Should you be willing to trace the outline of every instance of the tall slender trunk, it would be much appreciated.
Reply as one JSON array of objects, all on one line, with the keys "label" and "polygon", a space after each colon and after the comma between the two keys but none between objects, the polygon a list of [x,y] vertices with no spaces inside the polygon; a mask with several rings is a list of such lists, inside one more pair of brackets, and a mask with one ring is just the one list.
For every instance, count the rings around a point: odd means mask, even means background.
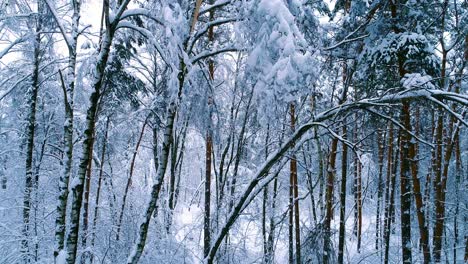
[{"label": "tall slender trunk", "polygon": [[[388,152],[387,183],[387,196],[388,198],[386,202],[384,228],[384,240],[385,246],[384,263],[388,264],[389,260],[390,236],[391,225],[393,221],[394,217],[395,199],[396,181],[396,177],[398,165],[400,148],[400,136],[398,137],[398,141],[395,145],[393,142],[393,128],[391,124],[390,129],[389,141],[390,147]],[[396,150],[393,158],[392,156],[393,146],[396,146]]]},{"label": "tall slender trunk", "polygon": [[[326,209],[324,223],[324,238],[323,242],[324,247],[323,262],[325,264],[331,263],[332,259],[331,252],[331,220],[333,217],[334,191],[334,184],[336,172],[336,158],[338,143],[338,137],[333,137],[330,150],[327,170],[326,191],[325,195]],[[338,103],[342,104],[346,101],[347,95],[348,85],[344,84],[344,88]],[[348,80],[348,76],[346,79]]]},{"label": "tall slender trunk", "polygon": [[[204,258],[208,255],[210,247],[210,243],[211,239],[210,237],[211,233],[211,229],[210,224],[211,220],[210,215],[211,215],[210,211],[211,191],[210,192],[211,186],[211,168],[212,146],[212,139],[211,134],[206,139],[205,166],[206,169],[205,174],[205,181],[204,204],[204,227],[203,231],[204,237]],[[206,133],[209,134],[211,133],[209,132]]]},{"label": "tall slender trunk", "polygon": [[324,246],[323,263],[326,264],[331,263],[332,259],[330,255],[331,255],[331,220],[333,216],[334,185],[336,169],[335,165],[338,142],[338,138],[334,137],[332,141],[329,157],[327,172],[326,191],[325,197],[326,207],[325,217],[324,224]]},{"label": "tall slender trunk", "polygon": [[448,129],[447,142],[446,141],[447,146],[445,150],[443,161],[443,167],[442,172],[439,172],[440,177],[437,177],[436,181],[435,206],[435,222],[433,234],[434,254],[434,261],[438,263],[441,261],[442,245],[443,238],[445,225],[445,215],[446,191],[448,177],[448,173],[450,162],[454,147],[454,140],[458,135],[459,130],[459,126],[457,124],[454,128],[454,119],[453,116],[450,120]]},{"label": "tall slender trunk", "polygon": [[376,221],[376,236],[375,249],[378,250],[379,248],[379,244],[381,241],[381,207],[383,192],[383,177],[384,155],[385,148],[384,144],[385,140],[384,134],[382,130],[378,130],[377,134],[378,154],[378,190],[377,198]]},{"label": "tall slender trunk", "polygon": [[[77,248],[80,223],[80,218],[83,195],[83,190],[85,177],[88,166],[92,159],[91,153],[94,142],[94,133],[99,99],[101,95],[101,89],[103,85],[104,76],[112,42],[115,26],[110,24],[109,19],[107,23],[107,31],[103,36],[96,65],[93,86],[94,90],[90,96],[90,102],[86,116],[86,128],[84,132],[83,153],[79,163],[79,167],[78,172],[74,179],[71,187],[72,195],[70,222],[70,228],[68,233],[66,245],[67,251],[67,256],[66,260],[68,264],[74,264],[76,259]],[[114,24],[119,18],[115,17]]]},{"label": "tall slender trunk", "polygon": [[170,165],[169,191],[168,204],[169,209],[168,214],[166,225],[166,231],[169,232],[172,224],[174,211],[177,203],[179,190],[180,178],[181,171],[183,160],[185,145],[185,137],[186,137],[189,118],[186,118],[182,127],[178,135],[174,135],[174,142],[172,145]]},{"label": "tall slender trunk", "polygon": [[459,197],[460,189],[460,183],[462,175],[462,161],[460,147],[460,137],[458,134],[454,141],[455,147],[455,177],[456,175],[455,184],[455,195],[456,199],[455,204],[455,208],[453,224],[454,228],[453,254],[454,264],[456,264],[457,260],[457,246],[459,242],[459,229],[458,225],[460,209],[460,201]]},{"label": "tall slender trunk", "polygon": [[[102,149],[101,158],[100,156],[99,172],[97,188],[95,202],[94,214],[93,219],[93,224],[92,228],[93,228],[91,235],[91,249],[93,250],[95,243],[96,232],[97,224],[99,213],[99,207],[101,190],[104,168],[105,158],[108,136],[108,134],[110,119],[108,116],[106,123],[105,133],[104,136],[102,144],[103,144]],[[91,254],[90,259],[90,263],[93,263],[94,255],[95,254]]]},{"label": "tall slender trunk", "polygon": [[323,155],[322,146],[320,143],[320,141],[317,130],[318,129],[314,128],[314,133],[315,143],[317,148],[317,152],[318,170],[318,175],[317,175],[319,183],[319,197],[318,201],[320,213],[320,217],[322,218],[326,215],[325,213],[324,192],[325,188],[324,184],[325,180],[324,171],[324,162]]},{"label": "tall slender trunk", "polygon": [[355,164],[355,188],[356,202],[356,218],[355,222],[356,224],[355,228],[357,239],[357,250],[359,253],[361,249],[362,233],[362,164],[360,161],[359,157],[359,153],[356,153]]},{"label": "tall slender trunk", "polygon": [[[300,224],[298,192],[297,166],[297,162],[295,154],[293,154],[290,161],[290,202],[289,221],[290,219],[289,228],[289,239],[290,237],[289,246],[290,247],[289,258],[291,263],[293,263],[294,258],[297,264],[300,264],[301,260],[300,245]],[[290,103],[290,126],[293,133],[295,131],[296,119],[295,108],[294,103]],[[294,248],[293,244],[295,245],[296,251],[294,256]],[[293,234],[293,227],[294,229],[294,236]],[[295,239],[293,241],[293,236]]]},{"label": "tall slender trunk", "polygon": [[[345,234],[346,210],[346,192],[347,176],[347,172],[348,160],[347,162],[348,147],[344,141],[342,144],[341,175],[341,179],[340,202],[340,216],[339,231],[338,254],[338,263],[342,264],[344,260]],[[348,66],[347,61],[344,61],[342,69],[342,78],[343,86],[346,88],[349,84],[350,79],[348,73]],[[343,4],[344,10],[345,17],[349,12],[351,1],[345,0]],[[342,138],[345,139],[347,138],[346,118],[344,118],[343,123],[342,134]]]},{"label": "tall slender trunk", "polygon": [[[354,228],[353,226],[354,233],[357,238],[357,251],[360,252],[362,235],[362,165],[360,159],[359,152],[356,151],[354,161],[354,198],[355,202],[354,211]],[[357,126],[354,126],[354,133],[355,141],[358,142],[359,140]],[[357,121],[357,115],[356,118]]]},{"label": "tall slender trunk", "polygon": [[[342,152],[341,175],[342,176],[341,180],[340,203],[340,218],[339,235],[338,258],[338,263],[340,264],[344,263],[344,255],[345,237],[346,225],[345,227],[346,217],[346,197],[347,175],[347,166],[348,160],[347,162],[348,146],[343,142],[342,147],[343,152]],[[343,134],[342,136],[345,140],[347,137],[347,128],[345,124],[343,127]]]},{"label": "tall slender trunk", "polygon": [[[90,161],[87,168],[84,188],[83,201],[83,214],[82,237],[82,247],[86,249],[87,243],[89,219],[89,197],[91,186],[92,163],[92,159],[94,148],[94,143],[91,147]],[[84,252],[81,258],[81,262],[82,264],[86,264],[88,259],[89,259],[89,252]],[[95,138],[95,135],[93,135],[93,138]]]},{"label": "tall slender trunk", "polygon": [[[39,86],[40,44],[41,40],[42,20],[42,16],[39,14],[35,30],[35,36],[33,44],[33,71],[31,79],[31,85],[28,92],[28,104],[29,112],[27,117],[26,138],[26,150],[25,173],[25,182],[23,202],[23,221],[21,245],[21,252],[23,255],[23,259],[25,263],[30,263],[30,251],[29,247],[30,231],[31,195],[33,191],[34,180],[33,177],[33,166],[34,144],[35,139],[36,111]],[[38,2],[38,13],[42,14],[42,4]]]},{"label": "tall slender trunk", "polygon": [[247,128],[247,123],[249,116],[249,112],[253,96],[253,88],[249,95],[244,117],[242,123],[241,129],[239,133],[239,138],[237,144],[232,178],[230,189],[230,199],[228,209],[228,211],[231,211],[235,203],[235,191],[237,179],[238,171],[243,152],[245,141],[245,136]]},{"label": "tall slender trunk", "polygon": [[65,116],[64,131],[64,135],[63,140],[65,149],[63,166],[59,181],[59,194],[57,208],[57,215],[55,221],[55,238],[54,257],[55,261],[60,251],[64,248],[67,205],[68,194],[69,194],[68,188],[71,175],[73,159],[73,131],[74,115],[73,111],[74,107],[74,98],[75,78],[77,51],[77,43],[79,32],[79,26],[81,5],[81,1],[77,0],[72,1],[73,6],[72,27],[70,36],[71,41],[68,48],[69,56],[66,83],[60,71],[64,95]]},{"label": "tall slender trunk", "polygon": [[[157,173],[156,180],[152,187],[151,195],[146,207],[143,217],[138,226],[138,236],[127,259],[127,264],[137,264],[143,252],[146,242],[149,225],[152,216],[155,211],[167,166],[170,149],[172,144],[173,136],[174,123],[182,93],[186,74],[187,74],[187,69],[183,59],[180,58],[179,64],[177,97],[168,105],[166,116],[166,123],[164,131],[164,138],[163,138],[161,155],[158,159]],[[197,21],[202,0],[197,0],[192,19],[191,28],[189,32],[191,34]]]},{"label": "tall slender trunk", "polygon": [[138,237],[127,260],[127,264],[137,264],[143,252],[145,245],[150,221],[157,204],[167,166],[170,149],[172,143],[174,122],[177,107],[175,103],[171,103],[168,108],[167,113],[162,150],[159,159],[159,163],[157,173],[156,180],[152,187],[151,196],[144,213],[143,218],[138,227]]},{"label": "tall slender trunk", "polygon": [[401,148],[400,163],[400,186],[401,230],[402,256],[403,263],[412,263],[412,254],[411,231],[411,170],[413,158],[414,158],[412,149],[411,136],[407,131],[411,131],[410,114],[410,102],[404,100],[401,115],[401,122],[405,128],[400,130],[401,137],[400,150]]},{"label": "tall slender trunk", "polygon": [[[290,176],[288,204],[288,256],[289,264],[293,264],[294,262],[294,185],[293,164],[293,158],[291,158],[290,165]],[[290,111],[290,115],[292,114]],[[291,122],[292,124],[292,119]]]},{"label": "tall slender trunk", "polygon": [[[411,167],[412,182],[413,187],[413,191],[416,207],[417,215],[419,226],[421,246],[423,251],[424,259],[424,264],[429,264],[431,261],[431,257],[429,245],[429,235],[428,228],[426,223],[425,214],[422,195],[421,190],[421,186],[420,181],[418,175],[419,168],[418,167],[418,161],[417,154],[418,150],[417,143],[415,143],[410,145],[410,156],[416,158],[412,160]],[[417,136],[419,127],[419,111],[420,110],[416,109],[416,119],[415,132]]]},{"label": "tall slender trunk", "polygon": [[[210,215],[211,197],[211,171],[213,150],[212,127],[213,98],[214,80],[214,63],[213,59],[209,59],[208,63],[210,80],[208,86],[208,118],[207,123],[208,125],[206,133],[206,140],[205,163],[205,178],[204,207],[204,233],[203,231],[204,239],[204,257],[207,257],[210,249],[211,235],[211,219]],[[214,29],[212,25],[208,31],[208,39],[210,43],[214,41]],[[209,20],[213,22],[214,16],[214,12],[210,10],[209,15]],[[210,4],[213,4],[213,0],[210,0]]]},{"label": "tall slender trunk", "polygon": [[277,175],[276,174],[273,184],[273,193],[271,205],[271,211],[269,219],[269,225],[270,229],[268,233],[268,240],[267,245],[268,251],[267,249],[268,255],[265,262],[266,263],[274,263],[274,250],[275,230],[275,225],[274,214],[276,207],[276,199],[277,195],[278,183]]},{"label": "tall slender trunk", "polygon": [[[263,263],[268,263],[269,255],[270,254],[268,245],[267,228],[267,213],[268,199],[269,191],[268,186],[267,184],[264,188],[263,192],[262,207],[262,227],[263,249]],[[269,123],[267,126],[267,132],[265,140],[265,160],[267,160],[269,153],[269,146],[268,148],[270,131],[269,128]]]},{"label": "tall slender trunk", "polygon": [[123,218],[125,210],[126,202],[128,195],[129,190],[132,184],[132,178],[133,176],[135,163],[138,152],[144,133],[149,118],[147,117],[143,123],[141,131],[137,140],[135,148],[133,152],[132,159],[130,164],[129,173],[126,184],[123,197],[122,199],[122,203],[120,212],[117,224],[116,239],[118,242],[120,239],[120,235]]},{"label": "tall slender trunk", "polygon": [[[401,134],[400,159],[400,187],[401,191],[400,196],[401,222],[401,233],[402,259],[403,263],[412,263],[411,224],[411,164],[414,159],[413,153],[410,149],[412,144],[411,139],[411,135],[405,131],[411,132],[411,118],[410,120],[411,113],[410,102],[407,100],[403,100],[400,118],[400,123],[403,124],[404,128],[399,130]],[[405,64],[405,55],[400,52],[397,54],[398,66],[398,71],[400,79],[404,77],[407,72],[404,66]],[[397,16],[397,5],[394,1],[390,1],[391,16],[396,22]],[[400,33],[400,30],[395,23],[393,26],[393,30],[396,34]]]}]

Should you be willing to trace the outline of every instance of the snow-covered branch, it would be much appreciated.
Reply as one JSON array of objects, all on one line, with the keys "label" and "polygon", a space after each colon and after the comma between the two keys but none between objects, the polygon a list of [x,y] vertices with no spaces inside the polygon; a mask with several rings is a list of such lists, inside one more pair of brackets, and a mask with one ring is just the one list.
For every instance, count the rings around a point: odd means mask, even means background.
[{"label": "snow-covered branch", "polygon": [[225,47],[227,48],[223,48],[212,51],[208,51],[198,54],[191,59],[191,63],[194,64],[203,59],[213,56],[223,53],[230,52],[237,52],[242,50],[242,49],[235,47]]},{"label": "snow-covered branch", "polygon": [[164,24],[162,21],[152,15],[154,14],[150,10],[143,8],[134,8],[136,9],[131,9],[124,11],[121,17],[120,16],[120,20],[124,20],[125,19],[134,16],[144,16],[152,20],[158,24],[164,26]]},{"label": "snow-covered branch", "polygon": [[231,0],[219,0],[214,3],[215,4],[207,5],[201,9],[199,15],[201,15],[210,11],[211,10],[221,7],[222,7],[231,3],[233,1]]},{"label": "snow-covered branch", "polygon": [[23,36],[18,38],[12,42],[6,47],[1,51],[0,52],[0,60],[16,45],[25,41],[26,39],[27,41],[28,36]]},{"label": "snow-covered branch", "polygon": [[43,0],[48,7],[53,17],[56,22],[65,41],[69,49],[72,49],[73,45],[73,41],[69,36],[66,31],[64,26],[60,18],[59,17],[57,12],[54,7],[49,1],[50,0]]},{"label": "snow-covered branch", "polygon": [[127,8],[127,7],[130,2],[130,0],[124,0],[121,4],[119,8],[115,14],[112,18],[109,18],[109,23],[115,26],[115,28],[120,21],[123,14]]}]

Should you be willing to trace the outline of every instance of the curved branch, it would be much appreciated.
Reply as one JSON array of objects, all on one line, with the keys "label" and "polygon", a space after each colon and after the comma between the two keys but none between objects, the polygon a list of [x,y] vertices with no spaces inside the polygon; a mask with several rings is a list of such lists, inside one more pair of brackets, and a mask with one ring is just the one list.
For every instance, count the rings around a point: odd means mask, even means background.
[{"label": "curved branch", "polygon": [[231,0],[220,0],[215,3],[214,4],[205,6],[206,7],[200,10],[199,15],[201,15],[210,11],[216,8],[219,8],[229,4],[233,1]]},{"label": "curved branch", "polygon": [[21,43],[27,40],[28,36],[23,36],[18,38],[9,44],[6,48],[1,51],[0,52],[0,60],[16,45]]},{"label": "curved branch", "polygon": [[152,12],[147,9],[143,8],[134,8],[136,9],[131,9],[124,11],[119,20],[119,22],[127,18],[134,16],[144,16],[152,20],[158,24],[162,26],[165,26],[163,22],[152,15]]},{"label": "curved branch", "polygon": [[217,50],[211,51],[203,52],[195,56],[191,59],[191,63],[194,64],[203,59],[213,56],[223,53],[230,52],[237,52],[243,50],[235,47],[228,47],[226,48],[222,48]]}]

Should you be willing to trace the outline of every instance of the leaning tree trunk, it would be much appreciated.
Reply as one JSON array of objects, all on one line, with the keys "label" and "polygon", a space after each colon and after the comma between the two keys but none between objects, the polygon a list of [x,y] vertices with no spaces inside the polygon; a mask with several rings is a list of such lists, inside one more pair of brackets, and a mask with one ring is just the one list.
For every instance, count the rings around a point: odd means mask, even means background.
[{"label": "leaning tree trunk", "polygon": [[164,132],[163,144],[159,161],[158,169],[155,183],[153,184],[150,199],[144,212],[143,218],[138,227],[138,237],[127,260],[127,264],[137,264],[143,252],[145,245],[150,221],[157,204],[167,166],[170,149],[172,143],[174,122],[177,107],[173,101],[167,111],[166,126]]},{"label": "leaning tree trunk", "polygon": [[[107,31],[103,36],[103,37],[96,67],[93,86],[94,90],[90,97],[90,103],[87,111],[86,120],[86,128],[84,132],[83,153],[79,163],[78,173],[73,180],[71,187],[72,195],[70,219],[70,228],[68,233],[66,245],[67,251],[66,263],[75,264],[78,242],[78,236],[80,224],[80,218],[83,195],[84,184],[87,168],[92,159],[92,148],[94,141],[94,133],[97,114],[98,102],[101,95],[101,89],[103,85],[104,73],[108,60],[114,32],[115,28],[115,24],[108,24]],[[116,16],[114,23],[119,20]]]},{"label": "leaning tree trunk", "polygon": [[[138,236],[128,257],[127,262],[129,264],[137,264],[143,252],[146,242],[149,225],[152,216],[154,212],[159,198],[159,194],[162,186],[167,166],[169,154],[173,138],[174,121],[177,113],[178,105],[180,101],[187,71],[186,66],[182,58],[180,60],[178,76],[178,86],[177,97],[168,105],[166,116],[166,122],[161,154],[158,160],[156,180],[152,187],[151,195],[144,213],[143,218],[139,224],[138,229]],[[198,20],[198,16],[202,0],[197,0],[194,10],[190,28],[189,35],[193,32],[195,25]]]},{"label": "leaning tree trunk", "polygon": [[[26,138],[25,185],[23,203],[23,221],[21,245],[21,253],[23,254],[24,262],[29,263],[30,262],[29,244],[30,234],[29,235],[30,226],[31,196],[33,189],[33,163],[34,147],[35,133],[36,113],[36,109],[39,86],[39,80],[40,48],[42,24],[42,16],[39,16],[36,27],[36,31],[33,46],[33,71],[30,88],[28,92],[29,97],[28,100],[28,104],[29,112],[27,117]],[[38,12],[41,13],[41,5],[39,3]]]},{"label": "leaning tree trunk", "polygon": [[135,147],[132,157],[129,170],[129,176],[128,176],[122,200],[122,203],[120,212],[117,224],[116,239],[118,242],[120,239],[120,235],[121,227],[125,210],[126,201],[128,196],[129,189],[132,184],[132,180],[134,169],[137,154],[143,137],[144,133],[149,117],[147,117],[144,122]]}]

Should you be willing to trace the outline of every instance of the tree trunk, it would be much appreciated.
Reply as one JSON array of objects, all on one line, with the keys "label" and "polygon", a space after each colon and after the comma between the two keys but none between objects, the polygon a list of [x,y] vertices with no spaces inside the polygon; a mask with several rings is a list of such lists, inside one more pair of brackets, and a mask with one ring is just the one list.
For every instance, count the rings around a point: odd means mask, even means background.
[{"label": "tree trunk", "polygon": [[[338,142],[338,137],[333,137],[330,150],[327,171],[327,178],[325,199],[326,205],[326,209],[324,223],[324,238],[323,242],[324,248],[323,259],[323,263],[326,264],[330,263],[332,260],[331,255],[331,220],[333,217],[334,191],[334,184],[336,172],[336,158]],[[348,85],[345,84],[341,97],[338,103],[341,105],[346,101]]]},{"label": "tree trunk", "polygon": [[[115,26],[108,21],[107,32],[103,35],[103,39],[101,43],[100,50],[96,64],[93,86],[94,90],[90,96],[90,102],[86,116],[86,128],[84,132],[83,153],[79,163],[78,173],[73,180],[71,188],[72,194],[70,221],[70,227],[66,242],[67,254],[67,264],[74,264],[76,259],[80,221],[81,208],[83,196],[83,187],[86,173],[88,166],[92,159],[91,153],[94,141],[93,137],[96,123],[98,103],[101,93],[101,89],[103,85],[104,74],[108,59],[112,42]],[[116,17],[114,23],[120,18]]]},{"label": "tree trunk", "polygon": [[410,104],[408,101],[404,101],[401,113],[401,122],[405,128],[400,130],[401,136],[401,140],[400,147],[401,151],[400,160],[400,184],[401,228],[401,235],[402,251],[403,263],[412,263],[412,254],[411,231],[411,169],[412,165],[411,163],[414,159],[414,154],[412,150],[411,135],[407,131],[411,131],[410,115],[411,113],[410,108]]},{"label": "tree trunk", "polygon": [[145,210],[143,218],[138,227],[138,237],[127,260],[127,264],[137,264],[143,252],[145,245],[150,221],[157,204],[167,166],[170,149],[172,143],[174,122],[177,107],[175,103],[171,103],[167,111],[166,126],[164,131],[164,135],[162,151],[160,156],[156,180],[152,187],[150,199]]},{"label": "tree trunk", "polygon": [[385,146],[384,145],[385,139],[384,134],[382,130],[378,130],[377,134],[378,154],[378,174],[379,172],[378,181],[378,188],[376,218],[376,238],[375,249],[378,250],[381,237],[381,217],[380,219],[381,211],[381,207],[383,192],[383,166]]},{"label": "tree trunk", "polygon": [[[362,165],[360,159],[359,152],[355,151],[354,168],[354,197],[355,201],[354,214],[354,228],[353,226],[354,233],[357,238],[357,251],[360,252],[361,245],[362,227]],[[354,133],[355,141],[359,143],[359,137],[358,135],[357,126],[354,126]],[[357,121],[357,115],[356,118]]]},{"label": "tree trunk", "polygon": [[[341,172],[342,179],[341,180],[340,203],[340,218],[339,235],[338,258],[338,263],[340,264],[344,263],[344,255],[345,237],[346,225],[345,227],[346,219],[346,197],[347,175],[347,161],[348,147],[344,142],[342,145],[343,151],[342,155]],[[343,134],[342,136],[345,140],[347,137],[347,129],[345,124],[343,127]],[[346,123],[346,121],[343,122]]]},{"label": "tree trunk", "polygon": [[120,235],[121,227],[125,210],[126,201],[127,199],[129,190],[132,184],[132,178],[134,171],[134,167],[139,148],[144,134],[145,128],[147,124],[149,117],[147,117],[144,122],[136,144],[135,148],[133,152],[132,159],[130,164],[129,173],[126,184],[123,197],[122,199],[122,203],[120,212],[117,224],[116,239],[118,242],[120,239]]},{"label": "tree trunk", "polygon": [[[413,184],[413,192],[415,201],[420,234],[421,246],[423,250],[424,260],[424,264],[429,264],[431,261],[431,257],[429,245],[429,235],[428,228],[426,223],[425,214],[422,195],[421,192],[421,186],[418,175],[419,168],[418,167],[418,161],[417,154],[418,150],[417,143],[410,145],[410,156],[416,158],[411,161],[411,172]],[[416,120],[415,130],[417,136],[419,127],[419,112],[416,108]]]},{"label": "tree trunk", "polygon": [[326,206],[326,211],[324,223],[324,246],[323,263],[326,264],[331,263],[332,259],[330,255],[331,253],[331,220],[333,216],[333,209],[334,191],[333,193],[335,177],[336,169],[335,163],[338,143],[338,138],[334,137],[332,141],[329,157],[327,173],[326,190],[325,198]]},{"label": "tree trunk", "polygon": [[67,86],[60,71],[64,95],[65,115],[64,132],[64,136],[63,140],[65,149],[64,154],[63,170],[60,175],[59,184],[59,194],[57,208],[57,214],[55,222],[55,239],[54,256],[55,262],[59,252],[64,249],[66,217],[68,195],[69,193],[68,188],[72,170],[73,158],[73,138],[74,110],[74,91],[76,74],[77,42],[78,40],[81,5],[81,1],[73,1],[73,13],[72,17],[71,42],[68,47],[69,56],[68,61],[67,78]]},{"label": "tree trunk", "polygon": [[444,162],[443,169],[441,173],[439,171],[436,181],[435,206],[435,222],[433,234],[434,252],[434,261],[437,263],[441,261],[442,246],[442,242],[444,233],[445,224],[445,212],[446,194],[446,190],[448,175],[448,171],[452,154],[454,147],[454,140],[457,136],[459,131],[459,127],[457,124],[454,128],[454,119],[453,116],[450,120],[447,137],[448,137],[446,144],[447,144],[446,150],[445,150],[443,162]]},{"label": "tree trunk", "polygon": [[[403,100],[400,118],[400,123],[405,127],[400,130],[401,143],[400,150],[400,187],[401,191],[400,195],[401,221],[401,233],[402,255],[402,259],[403,263],[412,263],[411,225],[411,163],[414,159],[413,153],[410,150],[412,144],[411,139],[411,135],[405,131],[411,132],[411,122],[410,118],[411,114],[410,102],[407,100]],[[406,69],[404,68],[405,60],[405,54],[399,53],[397,54],[398,66],[398,71],[400,79],[404,77],[406,73]],[[390,6],[391,12],[391,16],[396,22],[397,16],[397,7],[395,2],[391,1]],[[393,25],[393,30],[395,34],[400,34],[400,29],[395,25]]]},{"label": "tree trunk", "polygon": [[[87,242],[88,232],[88,228],[89,202],[89,198],[91,181],[92,167],[92,159],[94,148],[94,143],[91,147],[90,162],[88,163],[88,167],[86,173],[85,185],[84,192],[83,197],[84,195],[83,206],[83,216],[82,239],[82,244],[83,248],[86,248]],[[87,263],[87,259],[89,259],[89,252],[84,252],[81,258],[81,262],[82,264],[86,264]],[[95,135],[93,135],[93,138],[95,138]]]},{"label": "tree trunk", "polygon": [[[386,202],[385,212],[384,229],[384,233],[383,237],[385,246],[384,261],[385,264],[388,264],[389,258],[390,237],[391,223],[393,222],[394,214],[394,200],[396,184],[396,177],[398,164],[399,150],[399,146],[400,138],[398,138],[397,144],[394,144],[394,137],[393,126],[391,122],[389,130],[389,138],[388,142],[389,146],[388,150],[387,167],[387,179]],[[392,156],[394,151],[392,150],[395,145],[396,149],[394,156]]]},{"label": "tree trunk", "polygon": [[[91,234],[91,249],[93,250],[95,243],[96,231],[99,209],[100,196],[103,176],[105,159],[106,149],[108,138],[108,132],[110,120],[109,116],[107,119],[104,137],[102,144],[103,144],[99,167],[99,172],[97,189],[96,193],[95,204],[93,222],[93,230]],[[90,263],[93,263],[94,255],[95,254],[91,254],[90,259]]]},{"label": "tree trunk", "polygon": [[[295,256],[295,260],[297,264],[301,264],[301,256],[300,249],[301,251],[300,236],[300,224],[298,192],[297,166],[296,155],[293,153],[290,162],[290,222],[290,240],[290,248],[293,242],[292,228],[294,227],[295,245],[296,249]],[[295,108],[294,103],[290,103],[290,115],[291,129],[294,133],[296,120],[295,119]],[[290,251],[290,261],[292,261],[294,257],[293,255],[293,251]],[[294,223],[293,220],[293,210],[294,212]]]},{"label": "tree trunk", "polygon": [[[204,257],[207,257],[210,248],[211,236],[211,216],[210,209],[211,203],[211,173],[213,145],[212,134],[212,118],[213,106],[214,72],[214,63],[213,59],[209,59],[208,65],[209,69],[209,76],[210,78],[208,86],[209,87],[208,96],[208,118],[207,123],[208,125],[206,133],[206,140],[205,163],[205,178],[204,207],[204,233],[203,231],[204,239]],[[214,41],[214,29],[212,25],[208,31],[208,39],[210,43]],[[214,16],[214,12],[210,10],[209,15],[209,20],[213,22]],[[211,0],[209,4],[213,4],[213,1]]]},{"label": "tree trunk", "polygon": [[[23,221],[21,247],[21,251],[25,263],[30,263],[30,251],[29,247],[30,233],[31,196],[33,189],[33,161],[35,136],[36,114],[36,110],[39,86],[39,80],[40,48],[42,24],[42,16],[39,14],[35,32],[35,37],[33,43],[33,71],[31,79],[31,85],[28,94],[28,104],[29,112],[27,117],[26,138],[26,151],[25,174],[25,182],[23,202]],[[42,14],[42,5],[39,1],[38,6],[38,13]]]},{"label": "tree trunk", "polygon": [[[267,217],[268,195],[268,185],[266,185],[263,191],[262,210],[262,227],[263,249],[263,263],[268,263],[269,257],[270,254],[268,245],[267,228]],[[265,140],[265,160],[267,160],[269,154],[269,150],[268,146],[269,142],[269,136],[270,132],[269,127],[269,123],[267,126],[267,132]]]},{"label": "tree trunk", "polygon": [[267,245],[268,251],[267,249],[268,254],[265,263],[274,263],[274,249],[275,231],[275,227],[274,214],[276,207],[276,202],[278,183],[277,176],[276,174],[273,184],[273,194],[271,206],[271,212],[269,220],[269,225],[270,229],[268,235],[268,241]]}]

